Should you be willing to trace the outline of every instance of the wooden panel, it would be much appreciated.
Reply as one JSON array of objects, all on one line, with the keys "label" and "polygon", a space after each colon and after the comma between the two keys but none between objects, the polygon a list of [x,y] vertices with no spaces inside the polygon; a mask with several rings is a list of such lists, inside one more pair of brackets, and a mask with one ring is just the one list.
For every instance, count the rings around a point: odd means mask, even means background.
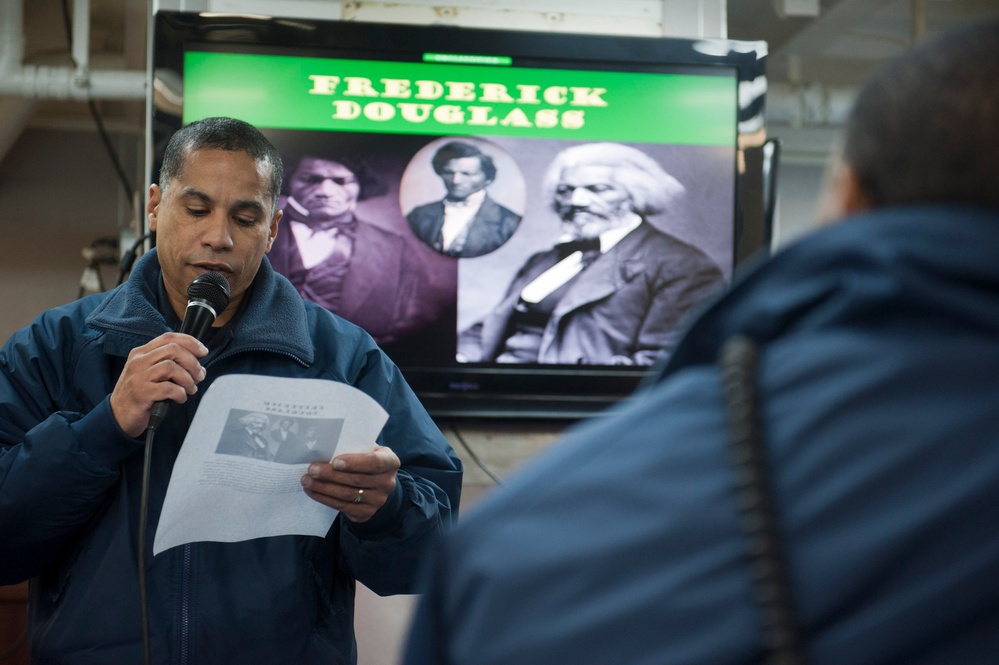
[{"label": "wooden panel", "polygon": [[[11,586],[0,586],[0,656],[6,655],[9,648],[22,639],[25,628],[26,618],[27,582]],[[3,665],[29,665],[27,646],[22,643],[15,653],[9,658],[2,661]]]}]

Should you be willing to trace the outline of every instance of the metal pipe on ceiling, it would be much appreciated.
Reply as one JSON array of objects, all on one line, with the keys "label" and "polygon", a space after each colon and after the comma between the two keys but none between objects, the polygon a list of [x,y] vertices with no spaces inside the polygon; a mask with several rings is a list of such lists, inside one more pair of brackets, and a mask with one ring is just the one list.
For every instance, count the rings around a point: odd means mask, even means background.
[{"label": "metal pipe on ceiling", "polygon": [[144,100],[146,96],[147,76],[145,70],[91,70],[89,64],[90,0],[74,0],[72,52],[76,67],[54,67],[24,63],[25,42],[23,0],[0,0],[0,97],[4,103],[0,105],[0,162],[19,136],[30,119],[39,99],[84,100],[93,99]]},{"label": "metal pipe on ceiling", "polygon": [[145,99],[146,72],[142,70],[89,70],[89,0],[75,0],[74,9],[72,54],[77,67],[56,67],[23,64],[25,42],[23,0],[0,0],[0,95],[45,99]]}]

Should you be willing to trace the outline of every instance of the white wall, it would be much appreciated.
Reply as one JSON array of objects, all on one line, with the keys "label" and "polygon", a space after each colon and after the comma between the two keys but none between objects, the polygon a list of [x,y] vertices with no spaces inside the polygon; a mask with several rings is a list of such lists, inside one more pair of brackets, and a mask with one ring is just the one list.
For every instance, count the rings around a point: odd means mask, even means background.
[{"label": "white wall", "polygon": [[206,11],[381,22],[454,24],[469,27],[655,36],[726,37],[726,0],[546,0],[401,0],[394,2],[340,2],[329,0],[153,0],[153,10]]},{"label": "white wall", "polygon": [[[118,232],[119,186],[113,169],[96,134],[91,132],[29,130],[23,133],[0,165],[0,290],[0,337],[5,341],[14,331],[27,324],[40,312],[75,299],[86,263],[81,252],[99,237],[117,238]],[[113,281],[115,276],[106,271],[106,281]]]}]

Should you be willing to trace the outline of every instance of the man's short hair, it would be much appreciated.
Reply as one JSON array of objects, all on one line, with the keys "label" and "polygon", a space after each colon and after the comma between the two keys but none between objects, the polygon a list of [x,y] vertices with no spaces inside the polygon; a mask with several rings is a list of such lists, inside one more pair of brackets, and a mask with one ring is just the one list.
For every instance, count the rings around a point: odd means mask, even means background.
[{"label": "man's short hair", "polygon": [[571,147],[558,154],[550,165],[543,179],[543,194],[553,205],[563,169],[584,166],[605,166],[613,169],[613,181],[629,193],[633,211],[643,217],[665,212],[682,196],[685,190],[678,180],[669,174],[653,159],[636,148],[616,143],[590,143]]},{"label": "man's short hair", "polygon": [[475,157],[479,159],[482,171],[489,181],[494,180],[496,175],[496,167],[491,157],[483,152],[475,144],[457,141],[452,141],[445,144],[438,149],[431,160],[432,167],[437,174],[441,175],[445,165],[453,159],[469,157]]},{"label": "man's short hair", "polygon": [[233,152],[244,152],[253,158],[259,168],[266,171],[269,181],[268,193],[272,203],[272,215],[276,208],[281,189],[283,169],[280,153],[258,129],[241,120],[225,117],[210,117],[190,123],[173,134],[166,147],[159,175],[159,185],[165,191],[173,180],[181,175],[187,156],[195,150],[215,149]]},{"label": "man's short hair", "polygon": [[867,83],[856,100],[845,134],[842,159],[855,170],[861,189],[873,206],[938,203],[999,207],[999,19],[966,26],[924,43],[903,57],[897,58]]}]

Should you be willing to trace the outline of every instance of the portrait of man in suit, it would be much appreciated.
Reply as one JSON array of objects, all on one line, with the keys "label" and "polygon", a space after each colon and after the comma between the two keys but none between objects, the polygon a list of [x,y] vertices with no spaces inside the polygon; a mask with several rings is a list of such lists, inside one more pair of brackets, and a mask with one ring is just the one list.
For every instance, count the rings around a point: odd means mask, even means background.
[{"label": "portrait of man in suit", "polygon": [[543,195],[562,224],[559,244],[533,253],[515,274],[498,306],[459,334],[457,359],[462,362],[629,365],[651,365],[668,354],[676,343],[684,316],[691,307],[719,289],[725,280],[722,269],[705,252],[650,223],[649,218],[667,216],[684,194],[684,187],[657,162],[635,147],[614,143],[593,143],[573,146],[556,155],[543,178]]},{"label": "portrait of man in suit", "polygon": [[295,464],[307,462],[313,459],[319,459],[315,451],[319,444],[318,429],[315,425],[306,426],[303,433],[286,437],[280,441],[275,457],[275,462],[287,464]]},{"label": "portrait of man in suit", "polygon": [[215,453],[241,456],[268,461],[273,458],[270,443],[267,436],[267,430],[270,420],[267,414],[259,412],[246,412],[238,410],[232,410],[229,415],[229,424],[221,436]]},{"label": "portrait of man in suit", "polygon": [[434,172],[439,176],[446,191],[445,198],[414,207],[406,216],[413,233],[426,244],[444,255],[462,258],[472,258],[494,251],[508,240],[521,221],[521,216],[493,200],[486,188],[496,180],[497,168],[492,157],[471,142],[455,140],[445,143],[434,153],[431,162]]},{"label": "portrait of man in suit", "polygon": [[283,464],[300,464],[320,460],[330,460],[334,454],[343,424],[343,419],[311,419],[302,421],[299,434],[280,443],[275,455],[274,461]]},{"label": "portrait of man in suit", "polygon": [[270,430],[269,435],[273,443],[272,450],[277,451],[284,445],[292,442],[298,438],[298,429],[295,419],[290,417],[281,417],[278,421],[277,425]]},{"label": "portrait of man in suit", "polygon": [[275,270],[287,277],[303,297],[364,328],[381,345],[389,345],[432,319],[435,310],[426,306],[425,285],[430,269],[423,258],[428,252],[415,251],[421,247],[409,234],[373,220],[360,219],[356,214],[358,203],[381,193],[381,183],[363,161],[348,155],[330,156],[306,155],[298,159],[286,180],[287,193],[280,203],[284,214],[268,258]]}]

